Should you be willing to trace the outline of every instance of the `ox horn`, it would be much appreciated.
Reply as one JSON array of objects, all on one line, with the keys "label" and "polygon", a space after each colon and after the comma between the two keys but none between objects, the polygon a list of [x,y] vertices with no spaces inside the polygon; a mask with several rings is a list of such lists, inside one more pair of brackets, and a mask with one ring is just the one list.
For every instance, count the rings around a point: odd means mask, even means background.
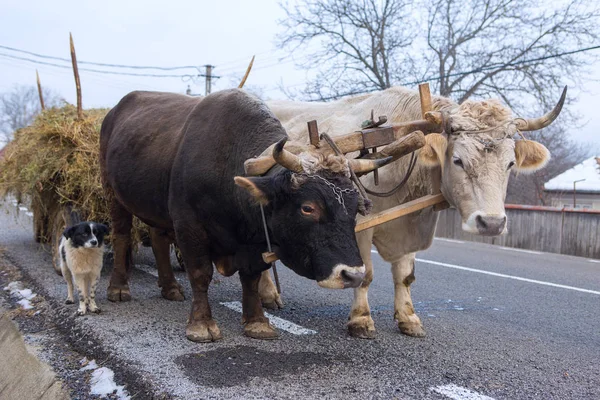
[{"label": "ox horn", "polygon": [[370,172],[387,164],[393,161],[393,156],[388,157],[370,160],[364,159],[353,159],[348,161],[349,167],[357,174],[364,174]]},{"label": "ox horn", "polygon": [[256,56],[253,56],[247,68],[246,72],[239,85],[238,88],[242,89],[247,79],[252,68],[255,57]]},{"label": "ox horn", "polygon": [[565,101],[566,97],[567,89],[566,85],[563,90],[562,94],[558,102],[554,108],[550,112],[546,114],[541,117],[532,119],[524,119],[520,118],[516,120],[517,124],[517,128],[521,131],[531,131],[538,130],[544,128],[548,126],[557,118],[561,111]]},{"label": "ox horn", "polygon": [[288,151],[284,149],[284,146],[288,139],[289,138],[283,138],[277,143],[273,149],[272,155],[276,162],[282,166],[294,172],[299,173],[305,172],[303,167],[302,163],[299,157]]}]

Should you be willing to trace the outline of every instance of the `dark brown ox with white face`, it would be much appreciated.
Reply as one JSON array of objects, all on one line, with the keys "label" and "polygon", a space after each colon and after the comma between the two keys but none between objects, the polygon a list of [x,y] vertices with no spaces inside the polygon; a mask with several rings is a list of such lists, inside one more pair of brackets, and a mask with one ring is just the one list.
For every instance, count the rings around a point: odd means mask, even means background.
[{"label": "dark brown ox with white face", "polygon": [[[176,239],[184,260],[193,291],[192,307],[186,331],[188,339],[201,342],[221,339],[221,334],[211,315],[207,294],[214,263],[225,276],[238,272],[243,286],[243,317],[246,335],[257,338],[271,338],[277,335],[264,316],[257,292],[260,274],[269,267],[260,256],[267,246],[258,202],[264,206],[269,233],[277,254],[285,264],[301,275],[317,281],[322,286],[330,288],[357,287],[365,274],[354,233],[358,196],[349,178],[349,166],[364,172],[377,166],[374,162],[348,162],[344,157],[322,156],[306,152],[297,156],[283,149],[287,136],[280,123],[262,102],[240,90],[234,89],[213,94],[201,99],[181,95],[152,92],[132,92],[107,114],[102,126],[100,159],[104,185],[112,199],[111,210],[115,264],[108,290],[109,301],[125,301],[131,298],[127,279],[131,266],[131,243],[130,234],[133,214],[150,226],[153,247],[159,271],[159,283],[166,298],[182,300],[182,293],[171,272],[168,257],[168,240]],[[272,153],[278,164],[264,177],[243,178],[244,163],[277,142]]]}]

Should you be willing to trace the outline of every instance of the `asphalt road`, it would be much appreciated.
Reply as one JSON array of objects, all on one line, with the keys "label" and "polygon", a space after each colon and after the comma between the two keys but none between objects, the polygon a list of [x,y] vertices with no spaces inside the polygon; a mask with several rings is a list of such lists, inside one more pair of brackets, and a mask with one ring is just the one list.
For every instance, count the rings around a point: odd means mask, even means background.
[{"label": "asphalt road", "polygon": [[10,260],[30,277],[30,284],[52,304],[54,318],[64,318],[73,336],[85,335],[85,343],[78,342],[79,351],[95,357],[116,369],[116,378],[133,390],[141,385],[157,395],[186,399],[211,398],[449,399],[600,399],[600,262],[581,258],[500,248],[489,245],[439,240],[427,251],[419,253],[412,290],[416,310],[423,322],[428,336],[420,340],[400,335],[393,320],[393,283],[390,269],[375,252],[375,279],[368,294],[378,334],[374,341],[348,337],[345,326],[352,298],[352,291],[329,291],[279,266],[285,309],[271,313],[295,325],[281,332],[280,341],[259,341],[244,337],[235,302],[242,300],[239,279],[218,276],[209,292],[214,316],[225,338],[213,344],[197,344],[185,340],[184,330],[190,306],[190,290],[184,273],[176,273],[189,298],[182,304],[163,300],[157,287],[152,258],[145,252],[137,256],[138,267],[131,277],[132,302],[116,304],[106,301],[108,270],[104,270],[97,297],[102,314],[76,318],[70,316],[77,306],[63,306],[67,285],[52,269],[50,255],[32,240],[31,217],[6,202],[0,214],[0,243]]}]

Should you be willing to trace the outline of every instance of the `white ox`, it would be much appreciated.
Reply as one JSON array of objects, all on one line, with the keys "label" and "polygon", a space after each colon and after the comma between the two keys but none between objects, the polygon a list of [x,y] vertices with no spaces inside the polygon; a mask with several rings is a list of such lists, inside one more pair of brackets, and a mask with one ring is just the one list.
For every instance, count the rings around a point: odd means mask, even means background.
[{"label": "white ox", "polygon": [[[484,235],[496,235],[506,232],[506,217],[504,203],[510,170],[532,172],[544,166],[550,158],[548,150],[536,141],[517,140],[517,130],[534,130],[549,125],[559,114],[566,92],[563,96],[554,110],[543,117],[531,120],[515,119],[510,110],[496,100],[473,101],[469,100],[459,105],[444,97],[433,97],[433,109],[444,112],[452,127],[448,133],[426,135],[426,146],[419,151],[417,163],[406,185],[393,196],[385,198],[370,196],[375,213],[440,190],[450,204],[461,213],[463,230]],[[391,264],[395,288],[394,317],[401,332],[411,336],[421,337],[425,335],[420,319],[415,313],[410,293],[410,286],[414,280],[415,253],[431,246],[437,221],[437,213],[428,208],[356,234],[361,254],[367,269],[365,281],[354,292],[354,299],[348,324],[349,333],[355,337],[370,338],[375,336],[374,322],[371,317],[367,294],[373,275],[370,247],[374,244],[382,258]],[[291,138],[296,141],[308,142],[307,121],[317,120],[320,132],[325,132],[334,137],[357,130],[373,109],[376,116],[387,115],[389,124],[422,119],[418,92],[401,87],[394,87],[384,91],[327,103],[272,101],[268,105],[280,120]],[[411,158],[407,156],[379,170],[379,186],[374,185],[372,174],[361,178],[365,186],[375,191],[384,192],[394,188],[403,178]],[[268,307],[282,305],[267,270],[261,279],[260,290],[264,305]]]}]

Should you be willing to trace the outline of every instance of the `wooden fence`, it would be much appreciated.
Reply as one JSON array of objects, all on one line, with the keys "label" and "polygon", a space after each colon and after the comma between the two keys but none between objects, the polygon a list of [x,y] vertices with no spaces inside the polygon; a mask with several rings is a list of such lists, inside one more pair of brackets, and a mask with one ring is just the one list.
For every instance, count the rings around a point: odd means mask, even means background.
[{"label": "wooden fence", "polygon": [[436,231],[436,236],[446,238],[494,244],[503,246],[600,259],[600,210],[578,210],[562,208],[515,205],[506,205],[506,212],[508,219],[508,234],[496,237],[486,237],[462,232],[460,215],[456,209],[448,209],[441,212]]}]

